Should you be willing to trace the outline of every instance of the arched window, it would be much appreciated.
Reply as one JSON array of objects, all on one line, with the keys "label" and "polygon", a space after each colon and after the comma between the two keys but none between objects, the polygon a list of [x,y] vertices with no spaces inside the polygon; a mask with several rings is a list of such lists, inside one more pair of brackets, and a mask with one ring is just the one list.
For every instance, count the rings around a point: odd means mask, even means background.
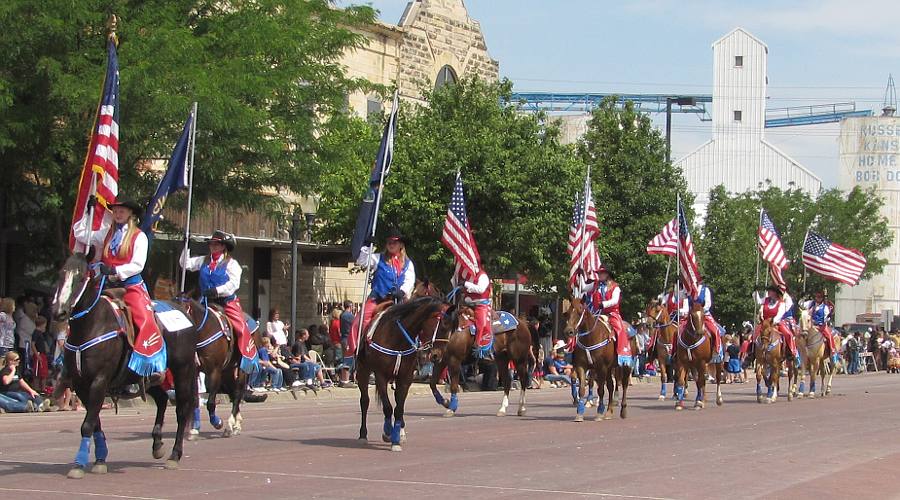
[{"label": "arched window", "polygon": [[437,75],[435,83],[435,89],[441,88],[443,86],[449,83],[456,83],[458,80],[457,75],[454,69],[449,65],[444,65],[440,70]]}]

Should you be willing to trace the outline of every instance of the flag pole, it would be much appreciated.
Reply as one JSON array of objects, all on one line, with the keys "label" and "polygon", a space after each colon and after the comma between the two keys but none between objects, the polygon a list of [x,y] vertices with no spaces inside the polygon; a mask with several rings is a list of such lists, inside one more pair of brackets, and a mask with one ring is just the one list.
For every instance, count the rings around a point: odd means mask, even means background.
[{"label": "flag pole", "polygon": [[[754,311],[753,316],[754,328],[757,324],[758,320],[756,312],[757,306],[757,302],[756,295],[759,282],[760,255],[759,242],[757,241],[756,256],[756,273],[754,285],[753,302],[752,310]],[[760,206],[758,217],[758,221],[757,232],[759,233],[760,226],[761,228],[763,208]],[[757,240],[758,240],[759,237],[757,233]]]},{"label": "flag pole", "polygon": [[[190,227],[192,207],[192,191],[193,185],[194,163],[195,139],[197,115],[198,104],[196,101],[192,104],[191,119],[191,127],[189,139],[190,151],[188,177],[188,193],[186,211],[186,219],[184,237],[183,255],[187,255],[189,250],[190,234]],[[186,283],[186,266],[182,266],[181,280],[180,285],[180,293],[184,294]]]},{"label": "flag pole", "polygon": [[681,275],[680,274],[680,262],[681,236],[680,232],[681,228],[681,206],[680,193],[677,193],[676,198],[676,209],[677,229],[676,233],[677,237],[676,254],[676,270],[675,291],[677,303],[676,309],[677,311],[677,320],[680,329],[681,319],[681,307],[683,300],[680,284]]},{"label": "flag pole", "polygon": [[665,295],[667,289],[670,270],[671,262],[672,262],[671,255],[667,260],[667,264],[665,277],[663,291],[662,295]]},{"label": "flag pole", "polygon": [[[807,267],[804,261],[803,264],[803,289],[805,295],[807,286]],[[805,234],[803,242],[803,247],[805,247],[808,238],[809,232],[809,227]],[[803,260],[803,250],[801,247],[801,263]]]},{"label": "flag pole", "polygon": [[[370,240],[375,237],[378,217],[384,183],[384,172],[387,162],[382,158],[381,172],[379,178],[379,186],[376,197],[371,231],[369,235],[370,242],[368,246],[367,259],[371,259],[372,253],[374,250],[374,242]],[[357,334],[356,354],[358,354],[362,343],[363,323],[363,315],[367,298],[369,285],[371,277],[371,267],[368,261],[366,263],[366,273],[360,305],[360,310],[356,313],[359,317],[358,324],[359,326]],[[395,90],[391,113],[397,113],[399,105],[398,96],[398,90]],[[385,150],[382,154],[386,154]],[[392,124],[387,125],[392,127]],[[394,139],[390,138],[391,142]]]}]

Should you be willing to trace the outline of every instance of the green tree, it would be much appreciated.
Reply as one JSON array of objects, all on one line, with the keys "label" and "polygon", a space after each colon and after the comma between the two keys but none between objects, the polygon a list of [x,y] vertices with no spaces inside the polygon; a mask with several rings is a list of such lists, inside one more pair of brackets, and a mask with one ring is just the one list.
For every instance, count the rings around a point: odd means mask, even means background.
[{"label": "green tree", "polygon": [[[391,175],[386,180],[379,227],[396,226],[412,238],[410,252],[420,276],[426,276],[445,286],[453,268],[451,255],[439,241],[457,170],[461,171],[465,185],[470,223],[487,272],[494,279],[510,276],[517,272],[527,275],[531,284],[539,286],[564,285],[566,278],[566,236],[571,210],[572,197],[583,169],[571,147],[559,144],[559,131],[555,125],[542,123],[540,116],[518,113],[510,103],[511,84],[507,81],[491,83],[469,78],[436,90],[424,90],[424,106],[403,101],[399,114]],[[378,143],[377,134],[369,139],[373,147],[360,149],[364,159],[347,161],[344,167],[323,178],[323,211],[334,218],[318,234],[329,242],[344,243],[348,241]]]},{"label": "green tree", "polygon": [[[812,272],[805,274],[801,258],[803,244],[807,229],[811,229],[839,244],[860,250],[868,259],[863,277],[868,278],[882,271],[886,260],[877,256],[880,251],[890,246],[892,238],[887,226],[887,221],[879,212],[884,200],[873,192],[855,188],[846,194],[836,189],[822,191],[815,199],[808,193],[798,189],[783,190],[770,185],[763,189],[736,195],[729,193],[721,185],[711,191],[703,233],[703,244],[700,248],[702,269],[706,280],[715,292],[715,314],[724,325],[737,325],[752,318],[757,308],[750,295],[756,285],[757,241],[760,207],[764,208],[778,231],[791,264],[784,276],[792,296],[796,299],[817,288],[827,288],[833,296],[839,285]],[[759,287],[766,283],[768,270],[766,263],[761,261],[759,267]]]},{"label": "green tree", "polygon": [[345,136],[353,125],[344,114],[346,94],[369,86],[365,81],[347,78],[338,60],[344,52],[365,44],[365,37],[352,29],[373,22],[375,12],[369,7],[334,8],[328,0],[207,1],[203,0],[106,0],[62,1],[7,0],[0,5],[0,20],[5,28],[0,35],[0,162],[5,175],[0,194],[5,213],[0,225],[22,232],[34,246],[48,250],[35,258],[59,259],[64,253],[77,179],[82,166],[105,65],[106,22],[110,14],[118,15],[119,55],[121,82],[120,191],[135,196],[149,196],[157,177],[143,168],[145,160],[168,157],[193,100],[199,102],[199,109],[194,196],[198,206],[215,199],[231,207],[264,206],[277,210],[280,198],[264,195],[284,191],[307,193],[334,154],[333,134]]},{"label": "green tree", "polygon": [[[662,290],[666,264],[664,257],[646,254],[646,244],[675,214],[676,195],[680,193],[686,209],[692,202],[682,171],[665,160],[665,143],[658,130],[654,128],[649,117],[638,112],[630,101],[622,108],[617,107],[614,99],[607,99],[594,111],[583,139],[578,143],[578,156],[591,168],[591,179],[601,232],[598,241],[602,260],[615,274],[615,279],[622,285],[624,314],[628,317],[643,309],[649,297],[655,297]],[[673,264],[670,277],[670,284],[674,279],[675,269]]]}]

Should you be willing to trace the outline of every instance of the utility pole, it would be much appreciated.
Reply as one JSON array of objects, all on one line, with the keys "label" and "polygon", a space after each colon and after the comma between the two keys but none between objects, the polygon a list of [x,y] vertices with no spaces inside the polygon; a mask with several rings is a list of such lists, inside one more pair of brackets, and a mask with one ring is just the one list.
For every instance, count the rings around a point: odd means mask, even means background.
[{"label": "utility pole", "polygon": [[665,132],[666,142],[666,162],[671,163],[671,125],[672,103],[677,104],[680,106],[692,106],[696,104],[696,99],[693,97],[666,97],[666,128]]}]

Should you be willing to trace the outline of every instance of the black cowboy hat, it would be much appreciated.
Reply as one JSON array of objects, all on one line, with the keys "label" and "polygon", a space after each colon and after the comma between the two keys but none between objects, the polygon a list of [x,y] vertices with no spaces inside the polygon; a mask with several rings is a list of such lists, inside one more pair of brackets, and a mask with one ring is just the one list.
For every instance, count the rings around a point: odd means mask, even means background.
[{"label": "black cowboy hat", "polygon": [[207,243],[215,241],[224,244],[226,248],[229,252],[233,251],[236,245],[236,239],[234,235],[230,233],[227,233],[221,230],[215,230],[210,237],[206,239]]},{"label": "black cowboy hat", "polygon": [[773,284],[766,287],[766,291],[773,291],[777,293],[779,297],[783,296],[784,292],[781,288]]},{"label": "black cowboy hat", "polygon": [[597,270],[597,273],[598,277],[600,273],[606,273],[613,279],[614,275],[611,270],[604,265],[600,265],[602,266]]},{"label": "black cowboy hat", "polygon": [[116,201],[107,205],[111,209],[118,206],[129,208],[136,215],[141,215],[143,211],[143,207],[138,202],[133,199],[126,196],[117,196]]},{"label": "black cowboy hat", "polygon": [[398,228],[394,227],[389,227],[385,236],[385,241],[400,241],[405,245],[409,245],[409,240]]}]

